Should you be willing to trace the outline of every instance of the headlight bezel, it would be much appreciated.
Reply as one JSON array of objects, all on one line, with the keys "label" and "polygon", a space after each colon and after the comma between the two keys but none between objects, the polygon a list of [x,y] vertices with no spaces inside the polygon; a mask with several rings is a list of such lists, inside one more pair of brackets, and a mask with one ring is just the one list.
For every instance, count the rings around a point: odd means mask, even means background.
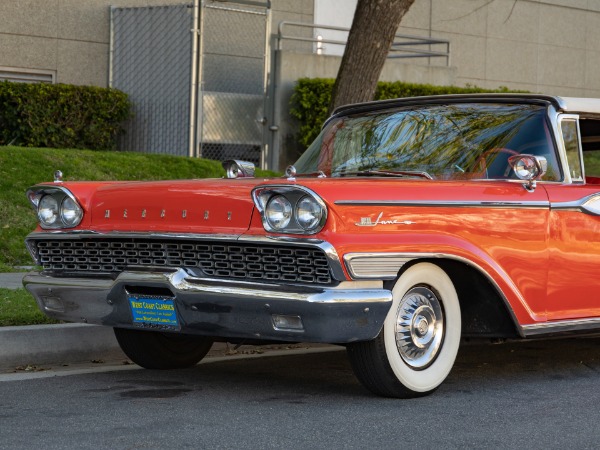
[{"label": "headlight bezel", "polygon": [[[59,186],[40,185],[27,189],[27,196],[38,217],[38,222],[41,228],[51,230],[73,228],[77,227],[83,219],[84,213],[84,209],[71,192],[66,188]],[[40,212],[44,199],[53,200],[57,206],[56,213],[56,218],[50,222],[44,220]],[[72,202],[70,210],[74,212],[74,220],[68,220],[65,216],[69,202]],[[67,205],[64,202],[68,199]]]},{"label": "headlight bezel", "polygon": [[[275,233],[286,234],[295,234],[310,235],[315,234],[321,231],[325,224],[327,219],[327,207],[324,201],[312,190],[303,186],[283,185],[264,185],[253,188],[252,195],[255,204],[261,216],[263,226],[266,231]],[[280,196],[284,197],[291,205],[292,209],[292,214],[288,224],[285,227],[279,228],[273,226],[268,217],[267,207],[272,200]],[[303,226],[298,219],[298,207],[300,202],[306,198],[307,196],[320,210],[319,218],[309,227]]]}]

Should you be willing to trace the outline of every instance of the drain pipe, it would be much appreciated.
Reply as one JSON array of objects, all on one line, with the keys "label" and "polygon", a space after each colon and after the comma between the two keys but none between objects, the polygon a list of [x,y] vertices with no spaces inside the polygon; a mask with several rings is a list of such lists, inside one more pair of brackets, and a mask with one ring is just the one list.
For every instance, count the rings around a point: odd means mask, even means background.
[{"label": "drain pipe", "polygon": [[203,71],[204,57],[204,32],[205,28],[204,24],[205,20],[206,4],[205,0],[200,0],[199,4],[198,15],[199,13],[198,23],[197,76],[197,88],[196,131],[196,157],[202,158],[203,156],[202,146],[204,138],[204,131],[203,127],[204,117],[204,105],[203,101],[204,97],[204,75]]},{"label": "drain pipe", "polygon": [[109,9],[110,17],[110,23],[109,46],[109,70],[108,83],[108,87],[113,88],[113,74],[114,52],[114,6],[110,6],[110,11]]},{"label": "drain pipe", "polygon": [[199,0],[194,0],[193,7],[193,20],[191,32],[192,34],[192,47],[191,76],[190,99],[189,130],[189,142],[188,157],[196,157],[196,141],[197,105],[198,72],[197,68],[198,64],[198,41],[200,33],[199,24]]}]

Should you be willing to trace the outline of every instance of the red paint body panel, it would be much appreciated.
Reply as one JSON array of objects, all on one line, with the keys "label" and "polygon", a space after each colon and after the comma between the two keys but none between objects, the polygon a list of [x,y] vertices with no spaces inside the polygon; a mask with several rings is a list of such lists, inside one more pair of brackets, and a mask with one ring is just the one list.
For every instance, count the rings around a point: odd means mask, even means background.
[{"label": "red paint body panel", "polygon": [[[444,182],[432,184],[425,181],[405,181],[381,179],[348,183],[341,180],[322,181],[314,184],[304,183],[324,197],[330,208],[331,219],[320,237],[334,245],[342,258],[346,253],[367,252],[442,253],[468,260],[485,270],[502,289],[521,325],[545,319],[545,299],[549,256],[547,248],[549,207],[527,208],[484,206],[499,202],[547,203],[547,196],[543,188],[528,193],[520,183],[495,182],[465,183]],[[390,201],[415,201],[415,205],[382,206],[376,205],[343,206],[334,203],[340,200],[375,200]],[[363,227],[355,226],[366,216],[374,221],[381,213],[383,220],[401,223]],[[427,206],[429,202],[451,202],[464,203],[455,207]]]},{"label": "red paint body panel", "polygon": [[[341,258],[350,253],[386,252],[391,253],[443,253],[467,260],[483,269],[502,290],[521,325],[546,320],[546,287],[549,264],[548,237],[549,207],[527,208],[511,208],[486,207],[485,203],[508,202],[547,203],[548,199],[544,188],[528,193],[520,183],[496,182],[444,182],[433,184],[426,181],[412,181],[380,179],[346,181],[342,179],[298,179],[296,183],[310,188],[323,198],[329,209],[328,221],[322,232],[315,236],[333,244]],[[375,200],[415,202],[415,205],[382,206],[374,205],[335,205],[339,201],[371,201]],[[378,225],[372,228],[355,226],[365,217],[375,218],[382,214],[386,221],[413,222],[409,224]],[[248,234],[265,235],[260,218],[257,213]],[[456,207],[427,206],[427,202],[464,202]],[[481,206],[464,206],[469,203],[482,203]]]},{"label": "red paint body panel", "polygon": [[[370,252],[447,254],[470,262],[484,271],[502,290],[519,322],[527,324],[546,320],[546,300],[550,255],[548,246],[549,210],[546,190],[541,188],[529,193],[520,183],[502,182],[431,182],[427,180],[406,180],[379,178],[353,180],[337,179],[300,178],[293,181],[284,179],[268,180],[206,180],[116,183],[63,183],[81,202],[86,212],[84,220],[78,228],[97,231],[199,233],[267,235],[251,198],[251,189],[260,184],[285,184],[306,186],[322,197],[328,207],[329,215],[326,225],[318,235],[306,237],[322,239],[332,244],[342,260],[345,254]],[[372,227],[356,226],[364,217],[385,222]],[[498,206],[506,202],[520,204],[524,207]],[[360,204],[379,200],[382,204]],[[340,204],[354,201],[358,204]],[[204,211],[209,211],[207,220]]]},{"label": "red paint body panel", "polygon": [[[556,209],[551,211],[549,237],[550,265],[548,283],[547,301],[548,319],[553,320],[600,316],[600,294],[597,289],[600,272],[600,216],[591,215],[575,209],[571,210]],[[591,195],[600,193],[600,186],[590,184],[566,186],[551,185],[545,186],[553,205],[581,200]]]}]

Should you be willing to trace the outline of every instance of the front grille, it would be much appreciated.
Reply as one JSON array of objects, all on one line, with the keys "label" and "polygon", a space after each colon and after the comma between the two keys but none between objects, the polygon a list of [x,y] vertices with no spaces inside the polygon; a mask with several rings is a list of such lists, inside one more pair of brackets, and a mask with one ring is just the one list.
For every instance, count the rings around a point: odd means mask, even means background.
[{"label": "front grille", "polygon": [[321,249],[307,247],[264,245],[234,242],[159,240],[139,239],[56,239],[33,241],[39,262],[44,270],[72,274],[109,273],[120,272],[131,266],[154,266],[194,268],[207,277],[230,278],[255,281],[313,283],[329,285],[332,281],[327,257]]}]

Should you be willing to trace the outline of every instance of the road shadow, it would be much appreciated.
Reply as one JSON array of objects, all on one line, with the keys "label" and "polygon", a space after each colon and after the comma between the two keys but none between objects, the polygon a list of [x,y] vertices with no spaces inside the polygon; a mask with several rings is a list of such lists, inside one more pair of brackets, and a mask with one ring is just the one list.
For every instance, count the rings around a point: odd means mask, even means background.
[{"label": "road shadow", "polygon": [[[191,369],[175,371],[138,371],[123,375],[122,385],[133,388],[120,390],[120,395],[125,398],[157,397],[188,394],[188,389],[199,391],[205,389],[222,396],[241,395],[246,401],[306,403],[308,398],[327,396],[332,398],[339,396],[363,397],[372,395],[359,384],[353,374],[344,350],[321,353],[265,357],[253,359],[236,359],[199,365]],[[482,392],[493,395],[499,391],[503,395],[542,395],[548,390],[560,389],[562,383],[597,383],[600,379],[600,361],[598,357],[600,338],[570,338],[493,344],[478,342],[465,343],[460,350],[453,370],[434,396],[451,396]],[[168,386],[169,392],[160,393],[161,387],[152,384],[165,379],[178,387]]]}]

